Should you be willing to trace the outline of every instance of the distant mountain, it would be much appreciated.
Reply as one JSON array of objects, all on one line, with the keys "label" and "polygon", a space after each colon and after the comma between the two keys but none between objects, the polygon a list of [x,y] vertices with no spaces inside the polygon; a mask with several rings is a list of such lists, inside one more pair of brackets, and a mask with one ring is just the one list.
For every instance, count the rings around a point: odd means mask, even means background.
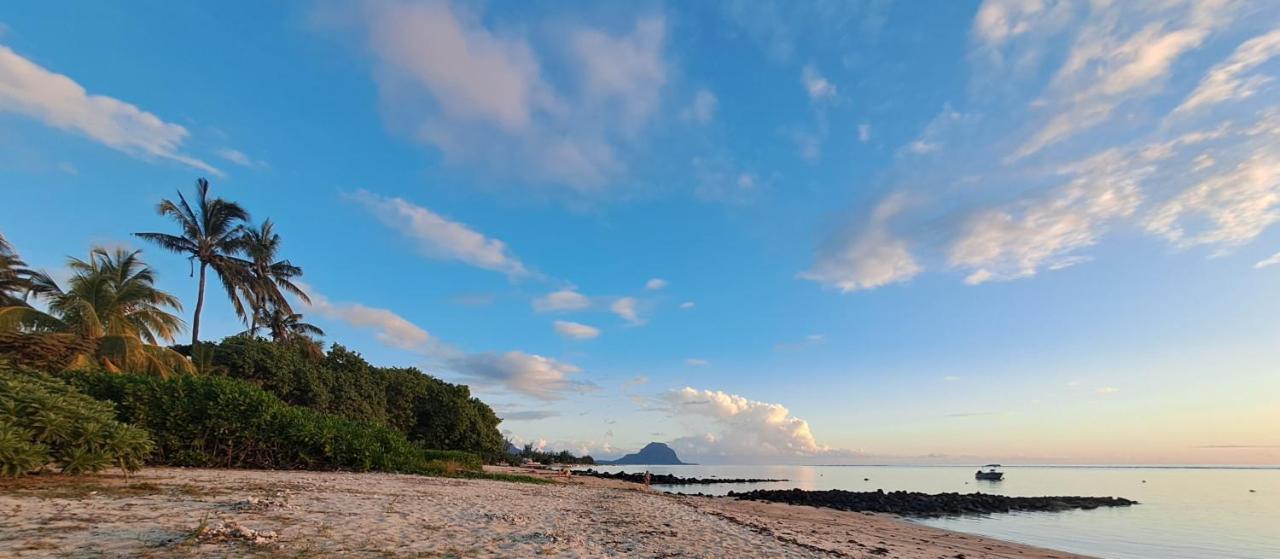
[{"label": "distant mountain", "polygon": [[663,443],[651,442],[638,452],[626,455],[616,460],[608,461],[598,460],[596,464],[609,465],[680,465],[684,464],[670,447]]},{"label": "distant mountain", "polygon": [[521,448],[516,446],[509,441],[507,441],[505,450],[506,454],[511,455],[520,455],[523,451]]}]

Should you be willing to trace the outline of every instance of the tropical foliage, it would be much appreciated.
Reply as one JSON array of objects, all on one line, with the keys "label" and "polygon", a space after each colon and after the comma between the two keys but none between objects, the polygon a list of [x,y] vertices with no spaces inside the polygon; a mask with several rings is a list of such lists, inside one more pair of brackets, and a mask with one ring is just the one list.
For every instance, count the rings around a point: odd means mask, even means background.
[{"label": "tropical foliage", "polygon": [[8,365],[0,364],[0,475],[12,477],[42,470],[53,464],[63,473],[74,474],[97,472],[112,466],[118,467],[127,472],[140,468],[153,447],[146,431],[116,421],[113,406],[89,397],[55,379],[28,372],[18,372]]},{"label": "tropical foliage", "polygon": [[242,336],[226,338],[219,345],[202,344],[212,349],[214,367],[223,374],[248,381],[274,394],[286,402],[353,419],[374,422],[396,428],[413,440],[429,447],[469,451],[491,459],[501,457],[504,442],[497,427],[500,420],[489,406],[472,396],[466,386],[447,383],[413,368],[386,368],[372,366],[358,354],[336,344],[318,361],[301,347]]},{"label": "tropical foliage", "polygon": [[30,280],[34,272],[30,270],[4,236],[0,233],[0,307],[22,306],[26,305],[26,297],[31,285]]},{"label": "tropical foliage", "polygon": [[[72,275],[64,289],[45,273],[32,273],[28,281],[30,293],[47,303],[47,312],[25,304],[0,308],[0,332],[22,332],[30,339],[49,337],[63,340],[62,347],[78,346],[81,351],[67,357],[57,370],[100,367],[112,371],[126,370],[164,375],[191,371],[190,363],[181,354],[157,344],[163,341],[172,341],[183,327],[182,321],[168,311],[181,311],[181,304],[177,298],[155,287],[154,271],[140,259],[139,251],[94,248],[87,259],[70,258],[67,263]],[[71,338],[84,341],[80,344],[72,343]]]},{"label": "tropical foliage", "polygon": [[371,422],[353,420],[287,404],[265,391],[244,382],[226,377],[192,375],[164,379],[147,375],[95,373],[69,373],[67,379],[93,397],[114,402],[120,419],[148,430],[155,441],[154,463],[179,466],[241,468],[377,471],[436,474],[478,471],[481,464],[477,456],[463,452],[433,451],[407,440],[400,431]]}]

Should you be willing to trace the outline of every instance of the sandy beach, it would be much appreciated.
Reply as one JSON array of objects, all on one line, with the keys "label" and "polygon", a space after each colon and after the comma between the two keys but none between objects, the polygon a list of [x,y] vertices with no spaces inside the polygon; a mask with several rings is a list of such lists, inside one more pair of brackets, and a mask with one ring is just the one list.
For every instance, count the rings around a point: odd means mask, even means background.
[{"label": "sandy beach", "polygon": [[0,557],[331,557],[803,557],[990,558],[1065,559],[1079,556],[926,527],[885,516],[714,498],[668,496],[630,483],[579,477],[548,485],[366,473],[149,468],[127,481],[115,474],[89,477],[34,476],[0,483]]}]

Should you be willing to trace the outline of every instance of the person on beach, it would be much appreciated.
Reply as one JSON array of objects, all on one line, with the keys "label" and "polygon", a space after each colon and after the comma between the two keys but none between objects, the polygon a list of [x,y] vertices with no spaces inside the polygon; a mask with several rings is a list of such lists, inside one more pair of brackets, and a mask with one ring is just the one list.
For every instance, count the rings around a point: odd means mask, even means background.
[{"label": "person on beach", "polygon": [[650,486],[652,477],[651,473],[647,470],[644,475],[644,484],[647,489]]}]

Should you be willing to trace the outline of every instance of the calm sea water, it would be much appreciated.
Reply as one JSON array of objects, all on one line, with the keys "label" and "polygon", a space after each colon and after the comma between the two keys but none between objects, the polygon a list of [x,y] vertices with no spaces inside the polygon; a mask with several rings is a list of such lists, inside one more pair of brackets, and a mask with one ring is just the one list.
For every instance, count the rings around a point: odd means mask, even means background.
[{"label": "calm sea water", "polygon": [[976,467],[893,466],[599,466],[604,471],[649,471],[689,477],[778,478],[791,480],[779,483],[668,487],[654,486],[663,490],[722,494],[731,490],[800,488],[863,491],[981,492],[1015,496],[1078,495],[1126,497],[1142,503],[1134,507],[1048,513],[1017,513],[920,520],[922,524],[1104,558],[1217,559],[1280,559],[1280,468],[1006,467],[1004,482],[983,482],[972,479]]}]

